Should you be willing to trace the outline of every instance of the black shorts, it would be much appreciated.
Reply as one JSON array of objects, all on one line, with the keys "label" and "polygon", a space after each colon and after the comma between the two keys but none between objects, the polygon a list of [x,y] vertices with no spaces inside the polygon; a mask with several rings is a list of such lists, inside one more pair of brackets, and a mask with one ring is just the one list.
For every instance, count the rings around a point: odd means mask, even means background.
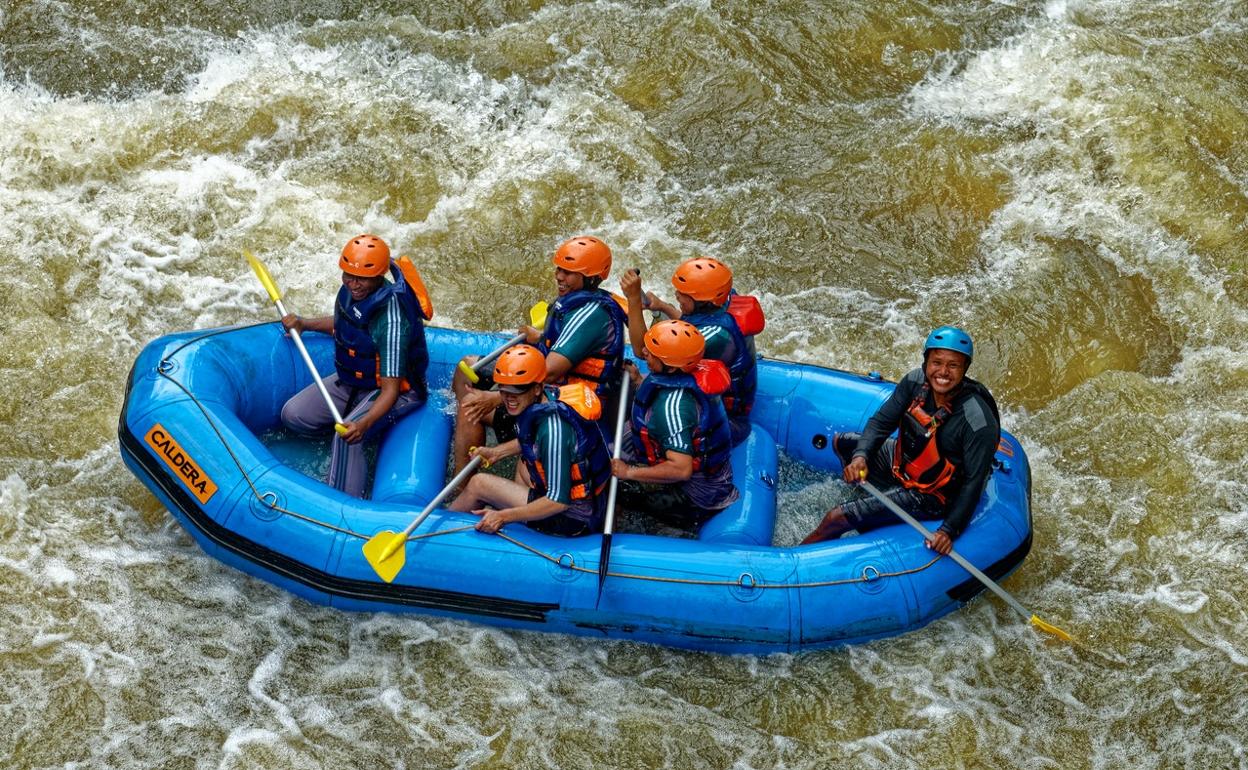
[{"label": "black shorts", "polygon": [[517,419],[508,413],[505,407],[500,405],[493,413],[490,424],[494,431],[499,445],[512,440],[518,438]]},{"label": "black shorts", "polygon": [[[893,502],[916,518],[922,520],[943,519],[944,507],[938,497],[901,486],[892,472],[892,454],[896,439],[890,437],[874,455],[868,458],[868,480]],[[874,497],[860,490],[862,496],[843,503],[840,507],[850,525],[860,533],[902,522],[887,506]],[[850,462],[860,436],[856,433],[839,433],[834,436],[833,447],[845,466]]]},{"label": "black shorts", "polygon": [[[560,512],[546,518],[525,522],[525,525],[534,530],[546,534],[564,537],[575,537],[590,533],[590,527],[588,523],[565,515]],[[536,490],[530,488],[527,501],[532,502],[538,497]]]},{"label": "black shorts", "polygon": [[617,488],[617,499],[620,507],[649,515],[662,524],[679,529],[695,532],[707,521],[722,510],[710,510],[694,505],[680,484],[644,485],[634,481],[620,481]]}]

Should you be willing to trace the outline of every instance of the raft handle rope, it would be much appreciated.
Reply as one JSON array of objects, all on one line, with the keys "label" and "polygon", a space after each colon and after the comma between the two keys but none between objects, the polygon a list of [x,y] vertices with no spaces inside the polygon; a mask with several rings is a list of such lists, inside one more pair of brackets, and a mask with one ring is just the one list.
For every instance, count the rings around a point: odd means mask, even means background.
[{"label": "raft handle rope", "polygon": [[[187,341],[162,358],[156,368],[157,372],[183,392],[201,412],[240,472],[256,499],[267,508],[311,524],[367,541],[369,536],[285,508],[277,504],[277,494],[272,491],[260,492],[249,474],[222,434],[212,416],[195,395],[183,384],[167,373],[173,368],[171,358],[193,344],[213,336],[240,329],[269,325],[277,322],[266,322],[225,328],[204,334]],[[694,585],[715,586],[746,589],[798,589],[826,587],[871,582],[883,578],[900,577],[925,571],[942,558],[938,554],[928,562],[915,568],[882,573],[872,565],[864,567],[860,576],[846,579],[800,583],[765,583],[757,580],[749,573],[743,573],[735,580],[719,580],[679,578],[617,572],[607,572],[608,576],[642,581]],[[495,535],[561,568],[589,574],[597,574],[597,570],[579,566],[570,553],[564,552],[556,557],[535,548],[499,530]],[[476,528],[470,524],[418,535],[409,535],[406,542],[460,533]]]}]

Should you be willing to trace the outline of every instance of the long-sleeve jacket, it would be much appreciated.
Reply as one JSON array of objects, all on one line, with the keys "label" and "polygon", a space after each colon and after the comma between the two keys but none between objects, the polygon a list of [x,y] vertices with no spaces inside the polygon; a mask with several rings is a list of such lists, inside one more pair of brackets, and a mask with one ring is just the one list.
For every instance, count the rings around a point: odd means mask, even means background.
[{"label": "long-sleeve jacket", "polygon": [[[994,456],[1000,437],[999,415],[995,401],[985,386],[969,378],[965,378],[961,387],[953,396],[951,414],[936,431],[937,447],[940,455],[957,468],[948,484],[940,490],[945,495],[944,521],[939,528],[952,538],[958,536],[967,525],[992,472]],[[869,420],[853,455],[870,458],[896,429],[911,430],[909,421],[902,419],[915,398],[922,392],[925,380],[923,370],[919,368],[910,372],[900,381],[892,394]],[[922,406],[930,415],[936,412],[934,397],[929,390]]]}]

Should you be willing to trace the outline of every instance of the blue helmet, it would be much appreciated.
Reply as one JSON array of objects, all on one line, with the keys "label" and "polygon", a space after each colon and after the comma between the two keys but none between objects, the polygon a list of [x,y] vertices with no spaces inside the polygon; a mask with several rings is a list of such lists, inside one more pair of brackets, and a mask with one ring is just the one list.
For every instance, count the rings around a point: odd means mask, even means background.
[{"label": "blue helmet", "polygon": [[963,330],[957,327],[946,325],[933,330],[928,336],[924,346],[924,359],[929,351],[935,349],[945,349],[962,353],[967,356],[967,363],[968,367],[973,358],[974,348],[970,335]]}]

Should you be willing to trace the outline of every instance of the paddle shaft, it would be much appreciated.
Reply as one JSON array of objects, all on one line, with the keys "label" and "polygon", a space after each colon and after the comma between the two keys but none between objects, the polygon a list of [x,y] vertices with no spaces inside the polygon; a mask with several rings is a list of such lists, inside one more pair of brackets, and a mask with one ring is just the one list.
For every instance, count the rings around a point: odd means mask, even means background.
[{"label": "paddle shaft", "polygon": [[[290,328],[289,333],[335,420],[336,428],[340,433],[345,431],[343,418],[323,382],[297,330]],[[275,305],[280,318],[284,318],[289,314],[281,299],[281,294],[265,265],[248,250],[244,248],[243,252],[257,277]]]},{"label": "paddle shaft", "polygon": [[[992,591],[1022,616],[1030,621],[1035,616],[1029,612],[1016,600],[993,580],[955,551],[951,549],[948,556]],[[925,527],[908,513],[878,490],[874,485],[864,479],[860,485],[900,518],[921,534],[930,542],[934,539],[934,535]]]},{"label": "paddle shaft", "polygon": [[478,372],[483,367],[496,359],[509,348],[521,342],[525,339],[525,335],[521,334],[517,334],[502,345],[498,347],[487,355],[480,358],[473,364],[471,368],[474,372]]},{"label": "paddle shaft", "polygon": [[[621,455],[623,430],[627,408],[627,398],[631,380],[626,369],[621,379],[621,386],[619,392],[619,404],[617,411],[612,459],[619,459]],[[619,478],[613,475],[609,483],[605,522],[604,523],[604,536],[612,535],[617,492]]]},{"label": "paddle shaft", "polygon": [[[309,354],[298,330],[290,329],[289,334],[310,372],[334,419],[336,424],[342,425],[345,421],[329,393]],[[283,303],[280,299],[274,299],[275,305],[281,317],[288,315]]]},{"label": "paddle shaft", "polygon": [[405,540],[442,501],[468,476],[481,464],[483,458],[478,454],[457,474],[403,531],[400,536]]},{"label": "paddle shaft", "polygon": [[[519,333],[511,338],[506,342],[478,360],[469,367],[462,359],[458,364],[458,368],[474,386],[479,380],[477,373],[480,369],[500,356],[510,347],[525,341],[526,337],[525,333]],[[547,320],[548,306],[545,301],[540,301],[531,307],[529,313],[530,321],[536,329],[544,329]]]},{"label": "paddle shaft", "polygon": [[[598,573],[598,589],[595,607],[600,600],[607,572],[610,554],[619,479],[613,473],[609,483],[603,534],[601,543]],[[622,373],[617,412],[612,459],[617,460],[621,457],[624,421],[627,408],[627,398],[631,381],[628,370],[625,368]]]}]

